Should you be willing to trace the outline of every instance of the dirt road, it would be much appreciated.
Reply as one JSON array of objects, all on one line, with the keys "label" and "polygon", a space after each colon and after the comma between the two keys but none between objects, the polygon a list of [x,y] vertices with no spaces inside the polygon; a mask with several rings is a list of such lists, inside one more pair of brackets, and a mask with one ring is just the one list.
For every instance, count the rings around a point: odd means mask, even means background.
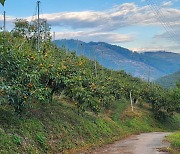
[{"label": "dirt road", "polygon": [[135,135],[123,140],[115,142],[115,143],[104,146],[90,153],[95,154],[167,154],[167,152],[160,152],[159,153],[158,148],[167,147],[169,146],[169,143],[163,141],[163,140],[165,137],[166,136],[170,134],[170,133],[159,132],[156,132],[152,133],[144,133],[139,135]]}]

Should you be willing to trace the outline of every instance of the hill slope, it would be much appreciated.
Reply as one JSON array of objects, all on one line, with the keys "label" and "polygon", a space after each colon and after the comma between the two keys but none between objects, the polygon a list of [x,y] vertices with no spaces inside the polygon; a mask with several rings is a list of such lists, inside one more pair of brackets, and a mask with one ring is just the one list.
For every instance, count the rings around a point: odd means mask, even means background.
[{"label": "hill slope", "polygon": [[68,40],[62,39],[64,40],[57,40],[53,42],[59,47],[69,48],[70,51],[77,51],[78,56],[79,55],[83,55],[82,54],[91,59],[95,59],[96,58],[104,67],[116,70],[122,69],[136,77],[138,77],[142,78],[146,80],[148,79],[149,71],[150,69],[150,79],[153,80],[163,76],[169,74],[176,72],[180,67],[180,54],[170,53],[172,52],[166,52],[160,51],[155,53],[153,52],[141,53],[133,52],[125,48],[119,47],[121,46],[112,45],[102,42],[93,42],[87,43],[77,40]]},{"label": "hill slope", "polygon": [[170,131],[178,128],[178,121],[175,126],[175,121],[166,121],[166,124],[162,124],[155,120],[152,114],[148,109],[136,107],[134,113],[132,113],[128,106],[128,102],[121,101],[116,103],[114,107],[114,112],[108,115],[102,114],[100,116],[96,116],[89,112],[86,112],[82,115],[78,115],[76,107],[70,102],[65,99],[56,98],[51,104],[44,104],[36,107],[36,109],[32,109],[30,113],[29,111],[26,118],[18,118],[12,111],[9,107],[4,107],[0,106],[0,153],[61,153],[59,152],[68,153],[74,153],[75,151],[84,150],[93,146],[97,146],[102,144],[111,142],[115,140],[120,139],[126,136],[131,134],[143,132],[158,131]]},{"label": "hill slope", "polygon": [[[1,46],[0,55],[0,125],[0,153],[58,153],[66,151],[72,153],[71,149],[83,148],[104,143],[118,139],[130,134],[148,131],[156,131],[176,129],[179,123],[172,120],[168,121],[168,115],[172,115],[172,113],[176,108],[178,97],[171,100],[171,104],[168,103],[166,97],[168,93],[163,89],[155,85],[153,87],[137,78],[134,78],[122,71],[114,71],[103,68],[97,62],[88,60],[82,56],[77,57],[74,53],[67,53],[62,49],[56,47],[49,41],[41,43],[41,50],[39,53],[31,41],[32,37],[27,41],[25,36],[14,37],[15,33],[0,33],[0,42]],[[133,113],[130,107],[130,97],[133,103],[138,101],[140,108],[135,104]],[[167,120],[165,124],[163,124],[154,118]],[[63,95],[65,99],[61,99]]]},{"label": "hill slope", "polygon": [[172,74],[162,77],[156,80],[156,83],[164,87],[165,88],[172,88],[176,86],[176,84],[180,79],[180,71],[179,71],[177,72],[176,72]]}]

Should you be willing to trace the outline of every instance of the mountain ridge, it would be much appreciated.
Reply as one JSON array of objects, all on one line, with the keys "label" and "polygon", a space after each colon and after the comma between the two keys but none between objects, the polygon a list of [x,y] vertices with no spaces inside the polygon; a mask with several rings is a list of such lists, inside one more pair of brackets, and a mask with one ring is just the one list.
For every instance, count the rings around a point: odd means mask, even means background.
[{"label": "mountain ridge", "polygon": [[79,40],[75,40],[71,39],[69,40],[64,39],[60,40],[55,40],[54,43],[55,44],[59,47],[65,46],[63,47],[70,49],[67,51],[76,51],[77,55],[83,55],[88,58],[92,60],[95,59],[103,66],[110,69],[119,70],[123,70],[132,75],[136,77],[139,77],[145,80],[146,80],[150,79],[151,81],[159,78],[166,75],[171,74],[179,70],[180,66],[180,54],[176,53],[166,52],[167,51],[147,52],[139,53],[117,45],[113,45],[103,42],[91,42],[87,43]]}]

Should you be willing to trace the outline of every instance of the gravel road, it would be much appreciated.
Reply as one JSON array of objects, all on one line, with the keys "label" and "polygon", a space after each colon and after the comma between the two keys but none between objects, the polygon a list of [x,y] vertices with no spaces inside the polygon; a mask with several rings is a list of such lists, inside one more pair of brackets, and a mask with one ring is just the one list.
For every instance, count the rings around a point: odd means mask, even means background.
[{"label": "gravel road", "polygon": [[93,151],[89,153],[96,154],[166,154],[169,152],[163,152],[158,151],[159,148],[168,147],[169,145],[169,143],[168,142],[164,142],[163,140],[165,137],[166,136],[170,134],[171,133],[158,132],[154,132],[152,133],[143,133],[139,135],[134,135],[123,140],[117,141],[115,143],[106,145],[97,149],[94,151]]}]

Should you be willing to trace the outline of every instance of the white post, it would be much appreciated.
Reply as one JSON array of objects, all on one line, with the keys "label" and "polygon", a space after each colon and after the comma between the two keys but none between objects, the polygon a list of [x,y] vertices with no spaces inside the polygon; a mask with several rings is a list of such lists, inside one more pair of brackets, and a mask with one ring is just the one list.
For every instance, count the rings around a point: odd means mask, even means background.
[{"label": "white post", "polygon": [[131,90],[130,92],[130,99],[132,111],[132,113],[134,109],[133,105],[132,96]]}]

